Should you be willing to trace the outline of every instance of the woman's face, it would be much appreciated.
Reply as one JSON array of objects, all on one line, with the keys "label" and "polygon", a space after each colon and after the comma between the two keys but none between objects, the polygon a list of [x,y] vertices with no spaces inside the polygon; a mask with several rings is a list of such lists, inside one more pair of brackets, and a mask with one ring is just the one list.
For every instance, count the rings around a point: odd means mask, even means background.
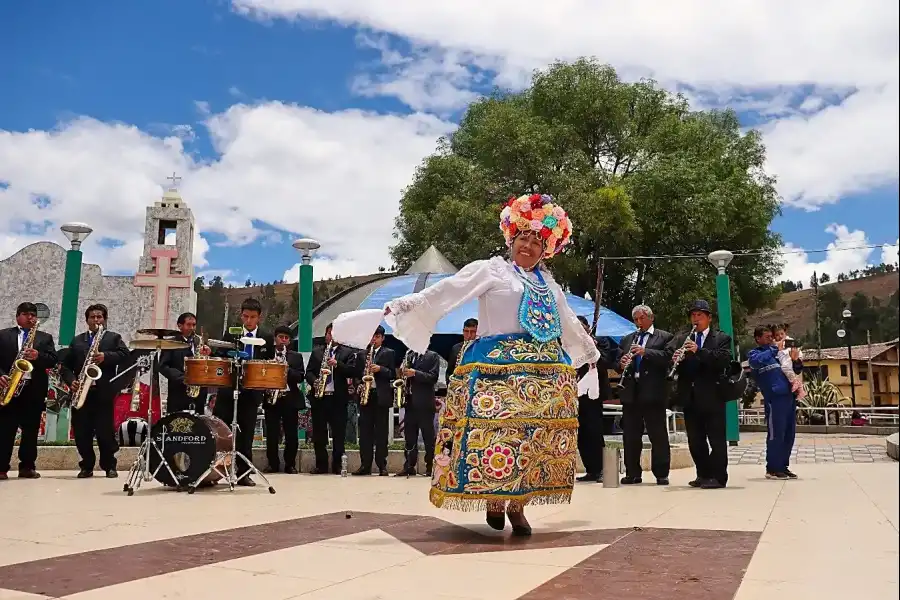
[{"label": "woman's face", "polygon": [[520,267],[526,269],[531,269],[535,267],[541,259],[544,251],[544,244],[542,239],[539,235],[532,232],[525,232],[520,234],[514,239],[511,250],[512,260]]}]

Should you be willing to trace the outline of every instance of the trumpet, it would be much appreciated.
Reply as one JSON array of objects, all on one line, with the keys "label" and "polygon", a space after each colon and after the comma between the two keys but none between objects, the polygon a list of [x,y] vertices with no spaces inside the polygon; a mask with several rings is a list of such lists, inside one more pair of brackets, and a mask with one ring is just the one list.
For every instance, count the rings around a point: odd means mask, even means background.
[{"label": "trumpet", "polygon": [[26,351],[33,348],[38,327],[40,321],[36,321],[34,325],[29,331],[27,336],[22,345],[22,347],[13,363],[8,376],[8,385],[0,397],[0,406],[4,406],[10,403],[12,399],[20,394],[25,384],[25,375],[32,372],[34,368],[33,364],[23,357]]},{"label": "trumpet", "polygon": [[328,363],[331,357],[332,347],[332,342],[328,342],[323,353],[322,362],[316,384],[316,397],[322,399],[325,395],[328,379],[331,375],[332,371]]},{"label": "trumpet", "polygon": [[374,377],[372,374],[372,367],[375,349],[374,345],[370,345],[366,360],[362,382],[358,389],[360,400],[360,405],[366,405],[368,402],[368,397],[374,383]]},{"label": "trumpet", "polygon": [[[629,369],[633,363],[633,360],[635,356],[635,352],[629,348],[629,352],[623,355],[623,359],[622,372],[619,381],[616,386],[617,388],[621,389],[625,387],[624,382],[626,377],[630,375]],[[632,334],[633,338],[633,342],[641,334],[641,330],[639,329]],[[636,344],[632,343],[633,348]]]},{"label": "trumpet", "polygon": [[[192,354],[195,358],[200,356],[200,348],[207,344],[207,339],[202,327],[198,345],[198,338],[195,334],[192,338]],[[201,390],[200,386],[192,385],[188,385],[186,389],[186,395],[191,398],[198,398]]]},{"label": "trumpet", "polygon": [[398,372],[399,377],[392,382],[392,385],[395,391],[395,401],[397,408],[401,408],[404,404],[404,400],[406,384],[405,372],[408,367],[409,352],[407,352],[404,357],[403,361]]},{"label": "trumpet", "polygon": [[[276,347],[274,360],[276,363],[285,364],[287,363],[287,347],[286,345],[279,349]],[[274,390],[269,393],[267,398],[270,405],[274,405],[278,400],[285,390]]]},{"label": "trumpet", "polygon": [[681,347],[677,350],[675,352],[673,356],[673,364],[667,377],[675,382],[678,378],[677,369],[686,354],[685,349],[688,343],[695,339],[696,326],[693,326],[689,334],[686,338]]},{"label": "trumpet", "polygon": [[105,333],[105,328],[101,325],[94,334],[94,337],[86,357],[84,364],[77,380],[76,379],[77,389],[72,398],[72,408],[77,409],[82,408],[92,385],[103,376],[100,367],[93,362],[99,350],[100,343]]}]

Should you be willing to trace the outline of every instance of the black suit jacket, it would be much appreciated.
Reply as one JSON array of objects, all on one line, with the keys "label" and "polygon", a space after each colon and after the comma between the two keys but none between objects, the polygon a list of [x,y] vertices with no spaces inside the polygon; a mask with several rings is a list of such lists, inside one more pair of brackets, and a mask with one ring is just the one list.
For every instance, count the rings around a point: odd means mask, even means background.
[{"label": "black suit jacket", "polygon": [[[55,344],[51,334],[37,330],[33,348],[38,351],[38,357],[32,363],[33,369],[30,380],[22,388],[21,396],[26,396],[43,402],[46,397],[48,386],[48,377],[47,370],[55,367],[58,361]],[[0,376],[7,375],[19,353],[19,339],[21,333],[18,327],[0,330]]]},{"label": "black suit jacket", "polygon": [[[439,379],[440,361],[439,357],[435,352],[428,350],[423,354],[417,355],[407,364],[407,368],[415,370],[414,377],[406,378],[405,400],[416,410],[431,413],[435,413],[435,385]],[[411,353],[406,356],[408,360],[413,358]],[[403,377],[403,374],[398,372],[396,377]]]},{"label": "black suit jacket", "polygon": [[452,347],[448,360],[448,364],[445,376],[445,380],[449,385],[449,379],[453,374],[460,358],[460,353],[465,342],[464,341],[456,344]]},{"label": "black suit jacket", "polygon": [[[731,363],[731,338],[726,333],[710,328],[708,337],[702,342],[702,347],[694,354],[687,354],[677,368],[678,378],[676,390],[676,404],[684,408],[706,408],[721,404],[734,398],[724,398],[719,384]],[[671,346],[673,351],[683,343],[683,338],[673,338]]]},{"label": "black suit jacket", "polygon": [[287,350],[286,359],[288,365],[287,380],[289,390],[283,393],[276,404],[277,406],[283,403],[291,408],[295,410],[303,410],[306,406],[306,402],[300,388],[301,383],[304,381],[305,374],[304,361],[301,353],[291,350]]},{"label": "black suit jacket", "polygon": [[[624,388],[620,392],[620,399],[623,405],[635,402],[642,404],[657,404],[664,407],[668,405],[669,385],[667,378],[670,369],[674,350],[672,333],[654,327],[653,334],[645,338],[645,352],[637,372],[634,359],[622,381]],[[621,358],[630,351],[632,344],[636,344],[639,338],[639,334],[633,333],[624,337],[619,344],[615,369],[621,374],[622,370],[619,364]],[[640,375],[638,379],[634,378],[636,373]]]},{"label": "black suit jacket", "polygon": [[[187,386],[184,380],[185,372],[185,358],[193,357],[193,352],[192,348],[183,348],[185,349],[169,350],[161,352],[159,367],[159,373],[168,380],[168,391],[169,397],[187,398]],[[205,399],[208,389],[206,388],[201,388],[199,397]],[[195,336],[186,342],[192,345]],[[177,341],[184,341],[183,338],[176,338]]]},{"label": "black suit jacket", "polygon": [[[374,384],[375,392],[370,392],[369,403],[376,401],[378,407],[389,407],[393,405],[394,391],[391,384],[395,376],[397,365],[395,361],[395,354],[392,349],[383,345],[376,351],[373,363],[381,367],[381,369],[373,374],[375,380]],[[359,370],[359,376],[364,376],[365,362],[369,351],[368,347],[357,359],[362,361]]]},{"label": "black suit jacket", "polygon": [[[260,327],[257,329],[255,337],[265,340],[266,344],[262,346],[257,346],[253,347],[253,354],[250,360],[272,360],[275,356],[275,345],[273,335]],[[265,393],[261,390],[242,390],[241,394],[241,398],[245,397],[252,398],[257,402],[261,402]],[[231,386],[220,388],[217,393],[217,403],[219,398],[226,398],[231,399],[234,389],[233,382]],[[238,343],[242,335],[234,335],[226,332],[221,341],[232,343],[237,343],[239,351],[245,348]],[[229,349],[216,349],[212,354],[221,357],[228,357]]]},{"label": "black suit jacket", "polygon": [[[102,363],[98,365],[102,373],[100,379],[96,381],[92,387],[92,394],[114,397],[120,390],[119,380],[113,384],[109,382],[117,373],[117,367],[129,358],[130,352],[119,334],[112,331],[107,330],[100,342],[98,350],[105,356]],[[82,371],[91,343],[90,332],[85,332],[75,336],[71,342],[61,364],[61,376],[66,383],[71,385]]]},{"label": "black suit jacket", "polygon": [[[333,398],[337,401],[348,401],[350,397],[350,390],[348,384],[348,378],[358,378],[357,353],[348,347],[337,345],[332,345],[332,352],[337,363],[333,370],[332,377],[334,391]],[[305,376],[308,386],[308,396],[311,401],[315,398],[315,385],[321,371],[325,346],[317,346],[313,348]]]},{"label": "black suit jacket", "polygon": [[[595,400],[583,397],[579,400],[604,403],[609,399],[609,380],[608,369],[614,368],[617,355],[617,348],[610,342],[608,338],[604,337],[599,339],[594,339],[595,345],[600,353],[600,357],[596,365],[596,372],[599,380],[600,392],[599,397]],[[577,371],[577,376],[579,381],[587,374],[590,369],[590,364],[584,364]]]}]

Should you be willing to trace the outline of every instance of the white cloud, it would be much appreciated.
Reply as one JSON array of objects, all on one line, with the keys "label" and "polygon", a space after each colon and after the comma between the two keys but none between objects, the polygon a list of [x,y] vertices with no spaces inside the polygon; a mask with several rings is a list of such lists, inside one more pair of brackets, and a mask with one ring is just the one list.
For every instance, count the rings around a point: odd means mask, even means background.
[{"label": "white cloud", "polygon": [[768,122],[763,126],[769,159],[768,170],[779,177],[778,188],[786,203],[811,209],[898,179],[899,100],[898,95],[898,3],[870,0],[854,4],[839,1],[803,0],[787,3],[780,0],[694,0],[674,3],[585,0],[541,4],[504,1],[463,0],[438,4],[409,0],[231,0],[235,11],[253,18],[327,20],[407,40],[412,49],[404,55],[381,40],[374,45],[382,54],[382,69],[376,75],[363,75],[355,82],[357,91],[369,95],[392,95],[416,109],[443,112],[460,108],[486,75],[502,87],[520,88],[526,85],[531,71],[558,59],[594,56],[615,66],[626,80],[651,75],[671,89],[692,88],[686,95],[703,105],[724,106],[757,112]]},{"label": "white cloud", "polygon": [[[368,263],[352,259],[318,257],[313,259],[312,263],[314,280],[318,281],[332,278],[371,274],[380,266],[387,268],[388,264],[378,265],[374,268]],[[295,283],[299,281],[299,273],[300,263],[296,263],[284,272],[282,279],[287,283]]]},{"label": "white cloud", "polygon": [[[390,261],[387,254],[400,195],[422,158],[434,150],[436,139],[452,130],[452,125],[430,115],[379,115],[356,110],[328,113],[274,102],[256,105],[236,104],[223,113],[209,115],[204,124],[220,157],[208,163],[196,163],[178,136],[156,137],[129,125],[104,123],[85,117],[62,123],[54,131],[0,132],[0,207],[0,250],[11,252],[32,241],[59,238],[58,225],[67,221],[87,221],[96,231],[84,245],[86,260],[99,263],[107,272],[134,272],[142,249],[145,207],[160,198],[164,178],[174,170],[184,178],[178,189],[195,214],[198,232],[220,234],[233,243],[244,244],[260,239],[273,244],[282,237],[270,228],[318,238],[328,255],[356,262],[358,272],[371,272]],[[195,265],[205,267],[209,243],[202,236],[195,239]],[[104,237],[118,241],[115,248],[103,248],[99,243]],[[254,220],[268,225],[257,230]]]},{"label": "white cloud", "polygon": [[896,266],[898,263],[898,250],[900,250],[900,238],[892,245],[884,245],[882,248],[881,262],[887,264],[892,264]]},{"label": "white cloud", "polygon": [[839,274],[862,269],[871,264],[875,248],[859,248],[870,244],[864,231],[858,230],[850,231],[845,225],[831,224],[825,229],[826,233],[832,234],[836,239],[827,246],[828,252],[822,253],[808,254],[792,244],[788,244],[782,248],[787,253],[783,257],[785,265],[778,280],[801,281],[806,287],[814,271],[819,276],[827,273],[833,282]]}]

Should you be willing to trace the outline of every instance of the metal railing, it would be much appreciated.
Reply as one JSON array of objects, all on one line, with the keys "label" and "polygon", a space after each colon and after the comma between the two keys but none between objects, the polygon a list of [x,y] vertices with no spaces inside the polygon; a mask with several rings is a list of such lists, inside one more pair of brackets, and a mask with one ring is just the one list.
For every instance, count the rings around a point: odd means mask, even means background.
[{"label": "metal railing", "polygon": [[[832,426],[852,426],[852,415],[857,412],[860,417],[866,420],[868,425],[889,427],[900,425],[900,412],[897,407],[856,407],[850,406],[828,407],[817,407],[797,406],[797,423],[805,425],[820,425],[825,427]],[[766,425],[764,408],[751,408],[749,409],[741,409],[739,413],[739,424],[744,425]]]}]

